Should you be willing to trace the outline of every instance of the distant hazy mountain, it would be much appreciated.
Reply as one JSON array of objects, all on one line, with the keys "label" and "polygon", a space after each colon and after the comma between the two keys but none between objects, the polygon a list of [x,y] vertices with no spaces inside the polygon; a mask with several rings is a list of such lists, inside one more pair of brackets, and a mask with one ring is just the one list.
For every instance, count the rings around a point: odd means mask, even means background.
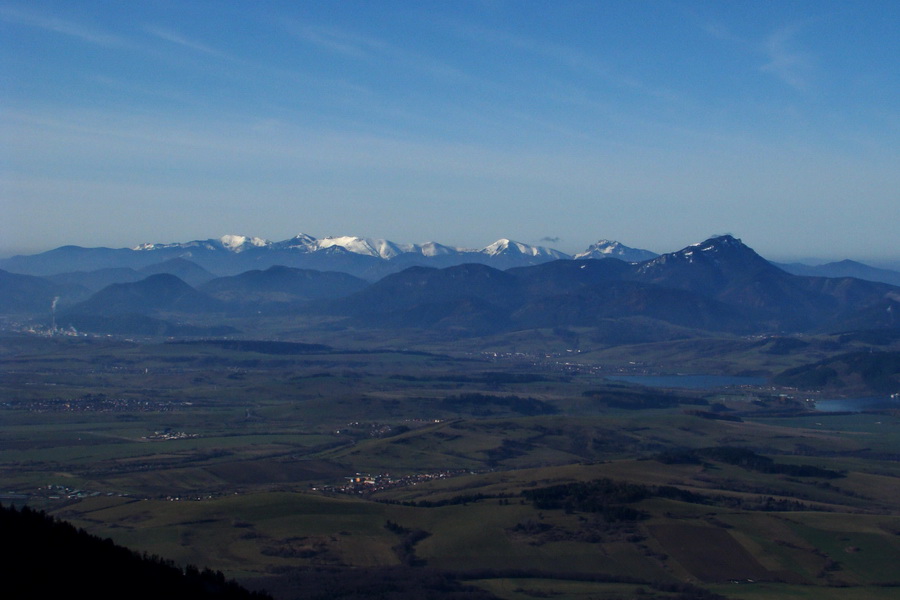
[{"label": "distant hazy mountain", "polygon": [[88,272],[102,269],[121,268],[137,269],[164,260],[154,256],[137,254],[134,250],[125,248],[115,249],[100,247],[90,248],[68,245],[34,255],[18,255],[0,261],[0,268],[16,273],[43,276],[74,272]]},{"label": "distant hazy mountain", "polygon": [[119,283],[132,283],[144,279],[150,275],[164,273],[175,275],[190,285],[196,286],[215,278],[212,274],[198,265],[183,258],[172,258],[159,263],[149,265],[136,270],[129,267],[119,267],[103,268],[90,271],[76,271],[59,273],[46,277],[51,281],[61,284],[81,286],[92,292],[96,292],[112,284]]},{"label": "distant hazy mountain", "polygon": [[18,274],[0,270],[0,313],[7,314],[50,314],[51,310],[59,304],[62,297],[71,298],[84,298],[90,293],[87,289],[75,283],[69,282],[54,282],[43,278],[27,275]]},{"label": "distant hazy mountain", "polygon": [[892,285],[900,286],[900,272],[894,270],[878,268],[850,260],[843,260],[820,265],[813,266],[797,263],[774,263],[780,268],[790,273],[797,275],[827,277],[853,277],[866,280],[888,283]]},{"label": "distant hazy mountain", "polygon": [[141,278],[155,274],[169,274],[174,275],[190,285],[195,287],[214,279],[214,275],[205,269],[194,263],[184,258],[178,257],[144,267],[140,269],[138,273]]},{"label": "distant hazy mountain", "polygon": [[93,293],[115,283],[126,283],[138,281],[146,276],[129,267],[110,267],[87,271],[78,271],[59,273],[45,278],[56,283],[81,286]]}]

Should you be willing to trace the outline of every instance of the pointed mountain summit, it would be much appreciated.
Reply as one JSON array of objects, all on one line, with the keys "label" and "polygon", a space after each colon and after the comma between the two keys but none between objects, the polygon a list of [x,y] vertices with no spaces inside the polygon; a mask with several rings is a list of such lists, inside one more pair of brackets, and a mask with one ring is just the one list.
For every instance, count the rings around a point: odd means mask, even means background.
[{"label": "pointed mountain summit", "polygon": [[636,273],[642,281],[673,288],[687,290],[720,299],[728,298],[741,304],[766,305],[778,298],[777,305],[784,301],[782,290],[794,288],[792,277],[763,258],[739,239],[729,235],[713,237],[675,252],[664,254],[652,260],[637,265]]},{"label": "pointed mountain summit", "polygon": [[271,247],[274,250],[287,250],[299,252],[314,252],[318,247],[317,245],[318,239],[312,236],[301,232],[292,238],[278,242],[273,243]]},{"label": "pointed mountain summit", "polygon": [[600,239],[597,243],[593,244],[585,251],[574,255],[573,259],[593,259],[616,258],[627,262],[636,263],[654,259],[659,255],[651,251],[647,250],[628,247],[615,240]]},{"label": "pointed mountain summit", "polygon": [[733,277],[746,278],[749,273],[765,272],[786,274],[759,255],[739,239],[729,235],[723,235],[710,238],[700,243],[691,245],[678,251],[661,255],[638,266],[638,273],[656,283],[665,283],[673,287],[689,288],[697,285],[706,280],[710,283],[725,283]]},{"label": "pointed mountain summit", "polygon": [[796,277],[776,267],[738,239],[729,234],[711,238],[673,253],[665,254],[651,261],[637,265],[638,276],[643,281],[672,288],[687,290],[745,309],[747,318],[766,324],[771,328],[796,330],[812,327],[814,323],[822,321],[840,303],[831,290],[822,290],[814,278]]}]

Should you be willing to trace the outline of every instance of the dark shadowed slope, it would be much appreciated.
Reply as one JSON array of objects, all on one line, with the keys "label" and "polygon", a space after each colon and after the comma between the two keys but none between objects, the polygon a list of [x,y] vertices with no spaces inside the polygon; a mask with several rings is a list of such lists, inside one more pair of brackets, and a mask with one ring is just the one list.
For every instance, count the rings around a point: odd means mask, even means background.
[{"label": "dark shadowed slope", "polygon": [[201,286],[199,290],[222,301],[242,305],[284,304],[311,300],[340,298],[361,290],[369,284],[363,280],[345,273],[335,272],[327,272],[279,266],[274,266],[264,270],[253,270],[238,275],[214,279]]},{"label": "dark shadowed slope", "polygon": [[161,312],[203,313],[222,310],[223,306],[221,302],[196,290],[174,275],[168,274],[157,274],[137,282],[111,285],[92,296],[87,300],[72,307],[70,313],[78,314],[111,315],[132,313],[137,314],[153,314]]}]

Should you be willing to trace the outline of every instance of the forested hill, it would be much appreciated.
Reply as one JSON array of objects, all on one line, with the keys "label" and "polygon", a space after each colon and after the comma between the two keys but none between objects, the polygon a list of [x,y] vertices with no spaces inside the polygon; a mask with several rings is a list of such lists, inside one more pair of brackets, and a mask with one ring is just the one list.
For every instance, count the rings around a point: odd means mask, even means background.
[{"label": "forested hill", "polygon": [[145,600],[173,599],[272,600],[267,594],[248,591],[233,581],[226,580],[223,573],[189,566],[183,570],[170,561],[154,556],[142,555],[90,534],[65,522],[56,520],[39,511],[0,506],[0,530],[3,534],[3,543],[0,547],[0,572],[5,590],[19,590],[11,597],[30,598],[77,597],[92,600],[120,599]]}]

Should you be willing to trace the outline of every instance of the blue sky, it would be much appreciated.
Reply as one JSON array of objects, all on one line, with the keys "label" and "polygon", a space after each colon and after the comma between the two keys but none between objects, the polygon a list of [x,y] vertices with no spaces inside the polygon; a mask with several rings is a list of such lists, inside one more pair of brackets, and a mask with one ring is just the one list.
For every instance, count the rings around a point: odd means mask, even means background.
[{"label": "blue sky", "polygon": [[202,239],[233,233],[282,240],[301,232],[316,236],[353,235],[481,248],[501,236],[575,253],[603,237],[664,253],[719,233],[733,233],[768,258],[900,259],[900,2],[878,2],[462,1],[90,1],[0,1],[0,255],[40,251],[66,244],[118,247]]}]

